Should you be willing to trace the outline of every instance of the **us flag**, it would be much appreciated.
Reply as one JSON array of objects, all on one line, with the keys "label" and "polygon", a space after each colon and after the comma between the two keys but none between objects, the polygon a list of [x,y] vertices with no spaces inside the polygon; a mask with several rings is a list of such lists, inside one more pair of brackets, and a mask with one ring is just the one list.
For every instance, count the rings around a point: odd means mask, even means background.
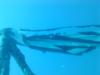
[{"label": "us flag", "polygon": [[100,46],[100,26],[98,25],[85,25],[83,26],[73,26],[61,27],[48,29],[40,30],[36,30],[20,29],[23,31],[29,31],[33,33],[33,34],[29,36],[25,36],[24,39],[24,43],[29,47],[33,49],[39,50],[43,52],[55,52],[68,54],[77,55],[81,55],[85,53],[89,52],[93,50],[97,50],[95,49]]}]

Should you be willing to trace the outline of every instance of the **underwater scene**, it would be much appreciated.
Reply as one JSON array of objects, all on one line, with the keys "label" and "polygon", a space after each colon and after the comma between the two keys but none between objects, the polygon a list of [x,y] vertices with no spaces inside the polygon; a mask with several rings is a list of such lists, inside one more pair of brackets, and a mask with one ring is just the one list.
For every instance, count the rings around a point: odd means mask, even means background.
[{"label": "underwater scene", "polygon": [[6,0],[1,0],[0,3],[0,75],[100,75],[100,9],[99,0],[47,0]]}]

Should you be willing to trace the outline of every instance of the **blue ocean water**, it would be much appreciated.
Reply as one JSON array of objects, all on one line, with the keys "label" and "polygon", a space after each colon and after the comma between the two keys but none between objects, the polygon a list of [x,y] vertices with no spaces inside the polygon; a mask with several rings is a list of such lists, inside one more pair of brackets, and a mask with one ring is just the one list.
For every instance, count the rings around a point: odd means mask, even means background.
[{"label": "blue ocean water", "polygon": [[[83,1],[75,0],[34,0],[17,0],[15,1],[11,0],[7,0],[9,1],[3,0],[5,1],[0,1],[0,29],[7,27],[11,27],[17,29],[23,28],[32,29],[43,29],[56,27],[65,26],[69,26],[74,25],[72,26],[79,25],[93,25],[100,24],[100,16],[99,11],[100,13],[100,7],[97,0],[81,0]],[[26,61],[29,66],[33,72],[37,75],[99,75],[100,73],[100,61],[99,48],[95,50],[85,54],[81,56],[75,56],[71,55],[48,52],[47,53],[43,53],[36,50],[33,50],[27,47],[20,47],[21,52],[25,55]],[[12,56],[11,60],[10,69],[10,75],[23,75],[23,74],[20,68]]]}]

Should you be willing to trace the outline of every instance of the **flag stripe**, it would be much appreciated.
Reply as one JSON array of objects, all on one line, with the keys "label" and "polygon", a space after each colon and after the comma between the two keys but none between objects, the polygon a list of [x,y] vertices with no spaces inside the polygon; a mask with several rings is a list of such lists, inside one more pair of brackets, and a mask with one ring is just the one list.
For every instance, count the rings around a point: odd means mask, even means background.
[{"label": "flag stripe", "polygon": [[[28,46],[33,49],[39,49],[41,51],[45,51],[58,52],[72,54],[79,55],[84,53],[89,52],[93,50],[95,50],[96,47],[100,45],[100,31],[98,30],[94,31],[97,27],[97,29],[100,27],[95,26],[91,26],[83,27],[83,31],[81,26],[80,25],[80,28],[82,29],[78,29],[79,27],[77,29],[78,30],[74,30],[76,32],[72,32],[68,31],[68,30],[72,30],[73,29],[70,29],[66,30],[65,32],[65,27],[63,32],[62,30],[64,29],[57,29],[55,30],[59,32],[54,33],[56,32],[53,32],[49,34],[49,31],[48,34],[44,34],[34,35],[27,37],[26,37],[24,41],[27,45]],[[90,28],[90,27],[92,28],[88,30],[84,30],[84,28],[86,29]]]}]

